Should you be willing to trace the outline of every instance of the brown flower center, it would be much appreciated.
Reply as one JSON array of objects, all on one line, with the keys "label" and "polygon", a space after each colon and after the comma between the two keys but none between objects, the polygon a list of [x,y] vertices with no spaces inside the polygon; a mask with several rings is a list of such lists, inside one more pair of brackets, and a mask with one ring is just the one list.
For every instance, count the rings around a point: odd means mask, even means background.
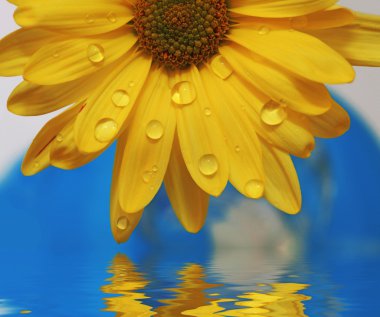
[{"label": "brown flower center", "polygon": [[197,65],[207,60],[216,53],[220,44],[229,28],[226,0],[137,0],[134,21],[134,26],[139,38],[139,43],[141,47],[152,54],[154,59],[160,63],[173,68],[183,68],[193,64]]}]

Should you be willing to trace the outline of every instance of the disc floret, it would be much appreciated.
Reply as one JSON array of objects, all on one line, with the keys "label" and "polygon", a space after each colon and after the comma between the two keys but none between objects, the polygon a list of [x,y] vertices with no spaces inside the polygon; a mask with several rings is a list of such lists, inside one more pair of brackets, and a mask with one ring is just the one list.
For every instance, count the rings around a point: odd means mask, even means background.
[{"label": "disc floret", "polygon": [[225,0],[137,0],[134,22],[134,26],[139,38],[139,43],[142,48],[151,53],[154,59],[160,63],[173,68],[184,68],[192,64],[197,65],[207,60],[216,53],[220,44],[229,28],[229,20],[227,14],[227,8]]}]

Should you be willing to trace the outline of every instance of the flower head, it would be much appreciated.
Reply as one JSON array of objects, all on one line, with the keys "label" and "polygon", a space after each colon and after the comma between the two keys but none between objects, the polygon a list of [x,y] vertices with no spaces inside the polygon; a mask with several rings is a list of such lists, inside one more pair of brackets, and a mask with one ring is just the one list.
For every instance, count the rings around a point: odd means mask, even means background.
[{"label": "flower head", "polygon": [[298,180],[290,155],[307,158],[314,148],[314,137],[338,137],[349,128],[349,116],[330,96],[324,84],[350,83],[354,78],[353,65],[380,66],[380,21],[378,17],[357,13],[336,5],[336,0],[104,0],[16,0],[15,20],[22,28],[0,41],[0,75],[7,76],[23,75],[24,81],[10,94],[8,110],[20,115],[40,115],[69,106],[44,126],[31,145],[22,166],[23,174],[32,175],[51,165],[65,169],[77,168],[97,157],[117,139],[117,146],[111,198],[111,220],[112,230],[117,241],[125,241],[138,223],[144,208],[154,197],[163,182],[175,212],[186,229],[191,232],[199,231],[206,218],[209,196],[220,196],[228,181],[245,196],[256,199],[264,196],[274,206],[290,214],[297,213],[301,206],[301,195]]}]

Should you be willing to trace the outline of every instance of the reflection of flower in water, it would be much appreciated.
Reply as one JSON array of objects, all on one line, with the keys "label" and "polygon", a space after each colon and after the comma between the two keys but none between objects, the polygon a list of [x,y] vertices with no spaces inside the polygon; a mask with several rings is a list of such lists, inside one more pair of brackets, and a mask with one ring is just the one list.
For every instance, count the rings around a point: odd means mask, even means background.
[{"label": "reflection of flower in water", "polygon": [[190,309],[194,309],[210,302],[206,290],[222,286],[219,284],[210,284],[205,281],[206,276],[203,267],[197,264],[186,264],[181,270],[177,272],[177,279],[181,281],[175,288],[169,290],[175,294],[175,297],[170,299],[163,299],[158,301],[166,305],[157,308],[158,316],[166,317],[179,316],[185,311]]},{"label": "reflection of flower in water", "polygon": [[[105,300],[107,307],[104,311],[115,312],[119,317],[138,316],[147,317],[151,316],[170,317],[182,316],[209,317],[225,316],[232,317],[237,316],[266,317],[290,316],[299,317],[305,317],[303,301],[310,300],[309,296],[298,293],[308,287],[308,285],[295,283],[283,283],[263,284],[265,290],[259,291],[245,292],[241,294],[233,295],[228,285],[210,283],[205,280],[213,278],[208,277],[203,266],[196,264],[185,264],[177,273],[177,278],[179,282],[175,288],[166,289],[159,294],[165,298],[156,298],[155,301],[161,304],[157,307],[151,307],[153,300],[146,302],[149,298],[143,291],[148,291],[147,286],[149,282],[143,274],[137,272],[137,268],[123,255],[118,254],[114,260],[109,271],[113,276],[107,280],[110,284],[102,287],[102,292],[121,296],[106,298]],[[214,291],[216,287],[218,294]],[[252,285],[252,289],[257,288]]]},{"label": "reflection of flower in water", "polygon": [[150,306],[143,303],[143,299],[147,298],[143,292],[149,282],[141,274],[137,272],[136,268],[128,258],[121,254],[117,254],[110,267],[109,272],[113,274],[113,276],[107,280],[111,283],[110,284],[103,286],[102,291],[107,294],[118,294],[123,296],[115,297],[105,298],[107,308],[104,311],[117,312],[116,316],[130,317],[143,316],[152,316],[155,314]]}]

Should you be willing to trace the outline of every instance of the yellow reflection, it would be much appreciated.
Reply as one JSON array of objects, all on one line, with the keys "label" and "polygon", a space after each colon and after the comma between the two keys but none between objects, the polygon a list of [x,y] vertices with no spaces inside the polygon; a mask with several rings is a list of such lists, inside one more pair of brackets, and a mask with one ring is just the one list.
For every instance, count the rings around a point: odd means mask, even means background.
[{"label": "yellow reflection", "polygon": [[[156,311],[160,317],[172,317],[185,315],[186,311],[200,307],[211,302],[206,293],[205,290],[221,286],[217,284],[210,284],[204,281],[205,275],[203,267],[197,264],[187,264],[176,274],[180,277],[176,278],[181,281],[176,288],[168,289],[175,294],[174,298],[168,299],[162,299],[158,301],[166,305],[157,308]],[[204,314],[201,316],[210,316],[205,314]]]},{"label": "yellow reflection", "polygon": [[143,300],[148,298],[143,292],[149,283],[140,273],[138,273],[135,267],[125,255],[117,254],[113,261],[108,272],[114,275],[107,280],[110,284],[104,286],[100,289],[106,294],[109,294],[122,295],[117,297],[104,298],[106,306],[105,311],[116,312],[115,316],[122,317],[134,317],[138,316],[145,317],[154,316],[156,313],[151,310],[153,308],[143,303]]},{"label": "yellow reflection", "polygon": [[177,272],[176,280],[179,284],[174,288],[164,288],[159,290],[164,298],[153,298],[154,302],[158,302],[158,307],[149,306],[146,301],[149,297],[144,293],[149,291],[148,286],[149,282],[124,255],[117,255],[108,271],[114,275],[107,280],[109,284],[101,288],[104,293],[118,295],[118,297],[110,297],[105,299],[107,311],[115,312],[117,316],[123,317],[142,316],[147,317],[152,316],[169,317],[184,316],[207,317],[237,317],[241,316],[248,317],[278,317],[282,316],[307,317],[304,312],[305,308],[303,302],[311,298],[298,292],[307,289],[307,284],[287,283],[259,284],[260,288],[265,288],[265,292],[258,291],[246,292],[229,297],[222,295],[234,292],[229,287],[222,284],[212,284],[205,281],[209,279],[206,275],[204,268],[198,264],[187,264]]}]

